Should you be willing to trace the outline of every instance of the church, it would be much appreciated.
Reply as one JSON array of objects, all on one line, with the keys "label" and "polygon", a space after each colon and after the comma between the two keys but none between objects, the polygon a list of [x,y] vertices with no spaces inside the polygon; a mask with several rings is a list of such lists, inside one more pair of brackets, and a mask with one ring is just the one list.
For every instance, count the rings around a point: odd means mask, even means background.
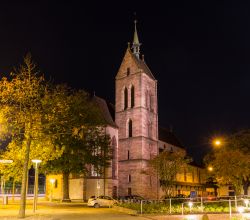
[{"label": "church", "polygon": [[[148,168],[149,160],[165,150],[170,151],[180,150],[185,152],[185,148],[172,131],[159,127],[158,116],[157,81],[144,59],[144,56],[140,54],[140,44],[135,20],[135,28],[134,32],[133,43],[128,45],[119,69],[115,78],[115,105],[108,103],[100,97],[94,96],[93,100],[101,111],[106,122],[105,133],[111,136],[112,159],[110,162],[110,167],[106,168],[104,174],[100,175],[92,170],[90,170],[89,174],[84,176],[73,174],[70,175],[69,186],[70,199],[74,200],[87,200],[90,196],[108,195],[114,197],[129,195],[139,195],[148,199],[160,199],[164,194],[161,189],[159,179],[155,176],[150,176],[141,171]],[[191,162],[189,171],[183,170],[176,176],[176,184],[174,194],[189,194],[201,195],[204,191],[204,169]],[[62,199],[62,175],[49,175],[46,179],[46,196],[52,199]]]}]

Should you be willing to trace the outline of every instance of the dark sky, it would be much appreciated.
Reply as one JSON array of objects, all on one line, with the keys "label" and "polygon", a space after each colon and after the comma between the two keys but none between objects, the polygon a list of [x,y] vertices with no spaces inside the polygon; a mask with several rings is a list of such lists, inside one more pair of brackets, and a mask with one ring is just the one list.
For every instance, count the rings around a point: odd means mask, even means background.
[{"label": "dark sky", "polygon": [[51,3],[47,1],[24,1],[18,3],[0,4],[0,75],[8,74],[14,66],[21,62],[23,56],[30,51],[42,71],[57,83],[66,82],[72,87],[85,89],[114,103],[115,77],[127,46],[127,42],[132,40],[134,13],[137,12],[139,40],[142,44],[141,50],[149,67],[158,81],[158,89],[159,121],[162,126],[168,127],[172,126],[178,136],[192,154],[199,155],[208,147],[209,139],[214,136],[227,134],[249,127],[250,121],[250,86],[250,1],[220,1],[192,1],[181,0],[177,1],[165,1],[165,5],[154,1],[118,1],[114,3],[107,1],[89,3],[84,1],[68,1],[68,3]]}]

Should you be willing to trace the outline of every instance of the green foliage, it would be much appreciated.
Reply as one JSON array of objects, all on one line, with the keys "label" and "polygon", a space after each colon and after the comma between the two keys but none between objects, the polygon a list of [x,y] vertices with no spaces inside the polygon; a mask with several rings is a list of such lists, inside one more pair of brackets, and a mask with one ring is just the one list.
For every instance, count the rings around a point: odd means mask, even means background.
[{"label": "green foliage", "polygon": [[225,145],[218,149],[217,149],[205,158],[206,165],[211,165],[213,168],[213,172],[219,184],[232,184],[234,187],[237,194],[241,194],[240,193],[243,186],[246,192],[250,184],[250,141],[250,130],[244,130],[237,133],[228,136],[225,142]]},{"label": "green foliage", "polygon": [[171,196],[172,189],[175,184],[176,180],[176,175],[181,171],[179,170],[183,170],[187,168],[187,164],[192,160],[186,158],[185,152],[181,151],[173,151],[175,152],[164,151],[150,161],[150,165],[152,169],[151,173],[157,174],[159,176],[162,190],[164,191],[167,196]]}]

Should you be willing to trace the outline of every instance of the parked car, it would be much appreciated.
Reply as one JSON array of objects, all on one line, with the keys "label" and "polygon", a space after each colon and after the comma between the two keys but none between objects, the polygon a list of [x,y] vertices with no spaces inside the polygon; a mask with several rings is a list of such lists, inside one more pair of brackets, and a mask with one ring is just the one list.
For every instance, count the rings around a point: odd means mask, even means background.
[{"label": "parked car", "polygon": [[118,203],[118,201],[108,196],[98,196],[100,197],[91,196],[88,200],[88,204],[86,204],[90,207],[94,207],[96,208],[103,207],[109,207],[113,206],[113,205]]}]

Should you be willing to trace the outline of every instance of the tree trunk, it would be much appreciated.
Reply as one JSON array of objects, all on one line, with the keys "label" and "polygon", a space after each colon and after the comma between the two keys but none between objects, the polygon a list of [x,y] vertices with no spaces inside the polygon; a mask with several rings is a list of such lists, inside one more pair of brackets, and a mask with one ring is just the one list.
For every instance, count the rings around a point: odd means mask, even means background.
[{"label": "tree trunk", "polygon": [[69,173],[65,172],[63,174],[63,195],[62,202],[71,202],[70,198],[69,197]]},{"label": "tree trunk", "polygon": [[248,195],[248,191],[249,183],[248,181],[245,181],[243,184],[244,195]]},{"label": "tree trunk", "polygon": [[18,217],[21,218],[25,218],[26,199],[27,182],[28,172],[28,166],[30,150],[31,141],[31,137],[29,136],[28,136],[26,145],[25,154],[23,169],[22,180],[21,193],[20,206],[19,213]]}]

